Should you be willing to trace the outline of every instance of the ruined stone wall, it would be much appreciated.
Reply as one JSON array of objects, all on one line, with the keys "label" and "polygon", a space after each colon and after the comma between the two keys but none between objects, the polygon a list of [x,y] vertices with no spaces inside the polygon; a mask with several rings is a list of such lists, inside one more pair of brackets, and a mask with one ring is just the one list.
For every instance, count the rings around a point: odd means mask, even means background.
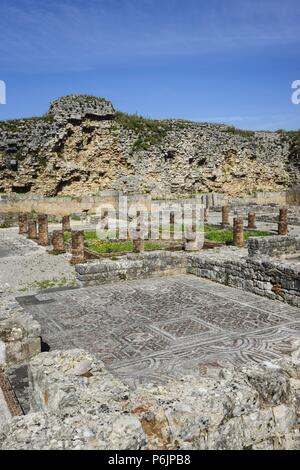
[{"label": "ruined stone wall", "polygon": [[235,250],[222,248],[222,253],[217,250],[214,252],[197,254],[189,256],[187,272],[231,287],[236,287],[273,300],[278,300],[289,304],[296,307],[300,307],[300,280],[299,263],[294,264],[264,255],[252,258],[247,256],[246,250]]},{"label": "ruined stone wall", "polygon": [[132,253],[120,259],[116,260],[103,259],[92,263],[82,264],[76,265],[76,276],[79,283],[84,286],[88,286],[124,280],[141,279],[157,276],[165,276],[186,273],[187,259],[185,253],[177,252],[158,251],[154,252],[145,252],[137,255]]},{"label": "ruined stone wall", "polygon": [[260,191],[281,191],[300,181],[300,171],[290,163],[290,142],[279,133],[239,131],[228,126],[177,120],[161,121],[152,121],[115,113],[111,104],[105,100],[85,97],[65,97],[51,105],[49,113],[41,118],[0,122],[0,192],[13,191],[19,193],[33,192],[50,196],[75,194],[94,193],[100,190],[113,189],[125,192],[150,192],[159,197],[169,194],[180,196],[198,192],[223,192],[231,196],[241,196]]},{"label": "ruined stone wall", "polygon": [[131,450],[160,449],[170,450],[265,449],[299,449],[300,443],[298,426],[300,370],[299,351],[296,344],[292,348],[292,356],[277,363],[267,363],[263,366],[250,365],[242,369],[222,369],[211,366],[200,372],[170,381],[160,385],[139,385],[135,391],[108,372],[103,363],[84,351],[78,350],[40,354],[32,360],[29,367],[31,410],[26,416],[16,417],[0,430],[0,449],[82,449],[86,450],[123,449]]}]

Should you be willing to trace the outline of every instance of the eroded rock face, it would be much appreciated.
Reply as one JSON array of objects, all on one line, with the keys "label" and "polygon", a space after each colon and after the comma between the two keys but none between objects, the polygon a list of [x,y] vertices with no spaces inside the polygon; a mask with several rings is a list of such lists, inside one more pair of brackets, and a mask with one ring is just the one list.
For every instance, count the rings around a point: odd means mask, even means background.
[{"label": "eroded rock face", "polygon": [[44,353],[35,357],[30,363],[31,411],[26,417],[17,417],[0,432],[0,449],[7,449],[249,449],[300,449],[300,442],[296,416],[299,412],[300,368],[299,355],[294,352],[292,357],[277,364],[268,364],[240,370],[232,369],[207,370],[205,375],[191,375],[171,381],[164,385],[143,385],[134,390],[130,389],[107,371],[102,363],[81,349],[62,352]]},{"label": "eroded rock face", "polygon": [[13,191],[19,193],[33,192],[48,195],[93,193],[101,190],[114,189],[125,192],[150,192],[157,196],[169,194],[186,195],[200,191],[208,192],[212,191],[226,193],[232,196],[246,195],[258,191],[278,191],[300,181],[299,168],[290,161],[290,142],[279,133],[234,131],[229,126],[173,120],[167,121],[157,121],[137,120],[115,112],[110,102],[93,97],[75,96],[62,98],[52,103],[48,114],[40,118],[0,122],[0,191]]}]

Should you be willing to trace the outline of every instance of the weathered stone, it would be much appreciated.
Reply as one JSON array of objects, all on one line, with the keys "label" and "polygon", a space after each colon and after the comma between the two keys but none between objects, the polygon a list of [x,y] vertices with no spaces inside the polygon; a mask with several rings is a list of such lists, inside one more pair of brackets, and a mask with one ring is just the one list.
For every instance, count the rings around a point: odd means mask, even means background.
[{"label": "weathered stone", "polygon": [[256,216],[255,212],[249,212],[248,215],[248,224],[247,228],[250,229],[254,229],[258,228],[256,226]]},{"label": "weathered stone", "polygon": [[19,234],[23,235],[27,234],[28,230],[28,225],[27,216],[23,214],[19,216]]},{"label": "weathered stone", "polygon": [[287,235],[288,233],[288,225],[287,212],[288,214],[287,208],[281,208],[279,212],[278,232],[278,235]]},{"label": "weathered stone", "polygon": [[243,222],[243,218],[241,217],[236,217],[235,219],[234,217],[233,230],[233,244],[234,246],[242,248],[244,245],[244,235]]},{"label": "weathered stone", "polygon": [[37,240],[38,236],[37,229],[37,221],[35,220],[28,220],[28,238],[31,240]]},{"label": "weathered stone", "polygon": [[48,246],[49,244],[48,225],[48,219],[47,215],[43,215],[38,215],[38,244],[42,246]]},{"label": "weathered stone", "polygon": [[66,215],[68,216],[63,216],[62,219],[62,230],[63,232],[67,231],[71,231],[70,216]]},{"label": "weathered stone", "polygon": [[67,250],[65,250],[64,237],[64,232],[61,230],[54,230],[52,234],[52,243],[54,252],[59,253],[63,253]]},{"label": "weathered stone", "polygon": [[229,226],[229,216],[230,210],[228,206],[223,206],[222,209],[222,223],[221,223],[223,227],[225,227]]},{"label": "weathered stone", "polygon": [[70,261],[71,264],[78,264],[83,263],[85,262],[84,245],[84,231],[72,231],[72,257]]}]

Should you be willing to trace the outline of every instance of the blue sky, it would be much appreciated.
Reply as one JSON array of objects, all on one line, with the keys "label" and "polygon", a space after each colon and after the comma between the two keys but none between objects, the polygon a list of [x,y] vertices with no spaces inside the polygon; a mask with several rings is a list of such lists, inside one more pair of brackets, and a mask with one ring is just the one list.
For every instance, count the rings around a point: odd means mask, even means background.
[{"label": "blue sky", "polygon": [[7,87],[7,105],[0,105],[0,119],[38,115],[46,112],[50,101],[65,94],[82,93],[103,96],[111,100],[117,109],[154,118],[181,118],[199,121],[224,122],[246,129],[300,129],[300,106],[291,103],[291,83],[300,78],[300,0],[71,0],[0,0],[0,80],[5,80]]}]

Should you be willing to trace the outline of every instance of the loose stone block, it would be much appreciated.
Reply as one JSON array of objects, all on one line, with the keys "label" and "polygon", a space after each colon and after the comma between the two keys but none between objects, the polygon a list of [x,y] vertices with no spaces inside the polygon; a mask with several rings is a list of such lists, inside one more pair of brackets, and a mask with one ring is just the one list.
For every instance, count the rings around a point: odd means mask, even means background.
[{"label": "loose stone block", "polygon": [[78,264],[83,263],[85,262],[84,247],[84,231],[72,231],[72,257],[70,261],[71,264]]},{"label": "loose stone block", "polygon": [[222,209],[222,226],[225,227],[230,225],[229,222],[229,207],[227,206],[223,206]]},{"label": "loose stone block", "polygon": [[233,245],[239,247],[243,247],[244,245],[244,237],[243,218],[241,217],[237,217],[234,219],[233,230]]},{"label": "loose stone block", "polygon": [[38,216],[38,244],[42,246],[47,246],[49,245],[48,226],[48,216],[43,214]]},{"label": "loose stone block", "polygon": [[23,214],[19,216],[19,233],[20,235],[29,233],[28,232],[28,225],[27,216]]},{"label": "loose stone block", "polygon": [[248,224],[247,228],[250,229],[254,229],[258,228],[256,226],[256,216],[255,212],[249,212],[248,215]]},{"label": "loose stone block", "polygon": [[64,253],[66,250],[65,251],[64,236],[64,232],[61,230],[54,230],[52,236],[52,240],[53,250],[56,252],[60,253]]},{"label": "loose stone block", "polygon": [[70,218],[70,216],[66,215],[68,216],[63,216],[62,221],[62,228],[63,232],[67,231],[71,231]]},{"label": "loose stone block", "polygon": [[281,208],[279,212],[278,232],[278,235],[287,235],[288,233],[288,219],[287,215],[288,213],[287,208]]},{"label": "loose stone block", "polygon": [[28,239],[33,240],[37,240],[38,237],[37,232],[37,221],[33,220],[28,220]]}]

